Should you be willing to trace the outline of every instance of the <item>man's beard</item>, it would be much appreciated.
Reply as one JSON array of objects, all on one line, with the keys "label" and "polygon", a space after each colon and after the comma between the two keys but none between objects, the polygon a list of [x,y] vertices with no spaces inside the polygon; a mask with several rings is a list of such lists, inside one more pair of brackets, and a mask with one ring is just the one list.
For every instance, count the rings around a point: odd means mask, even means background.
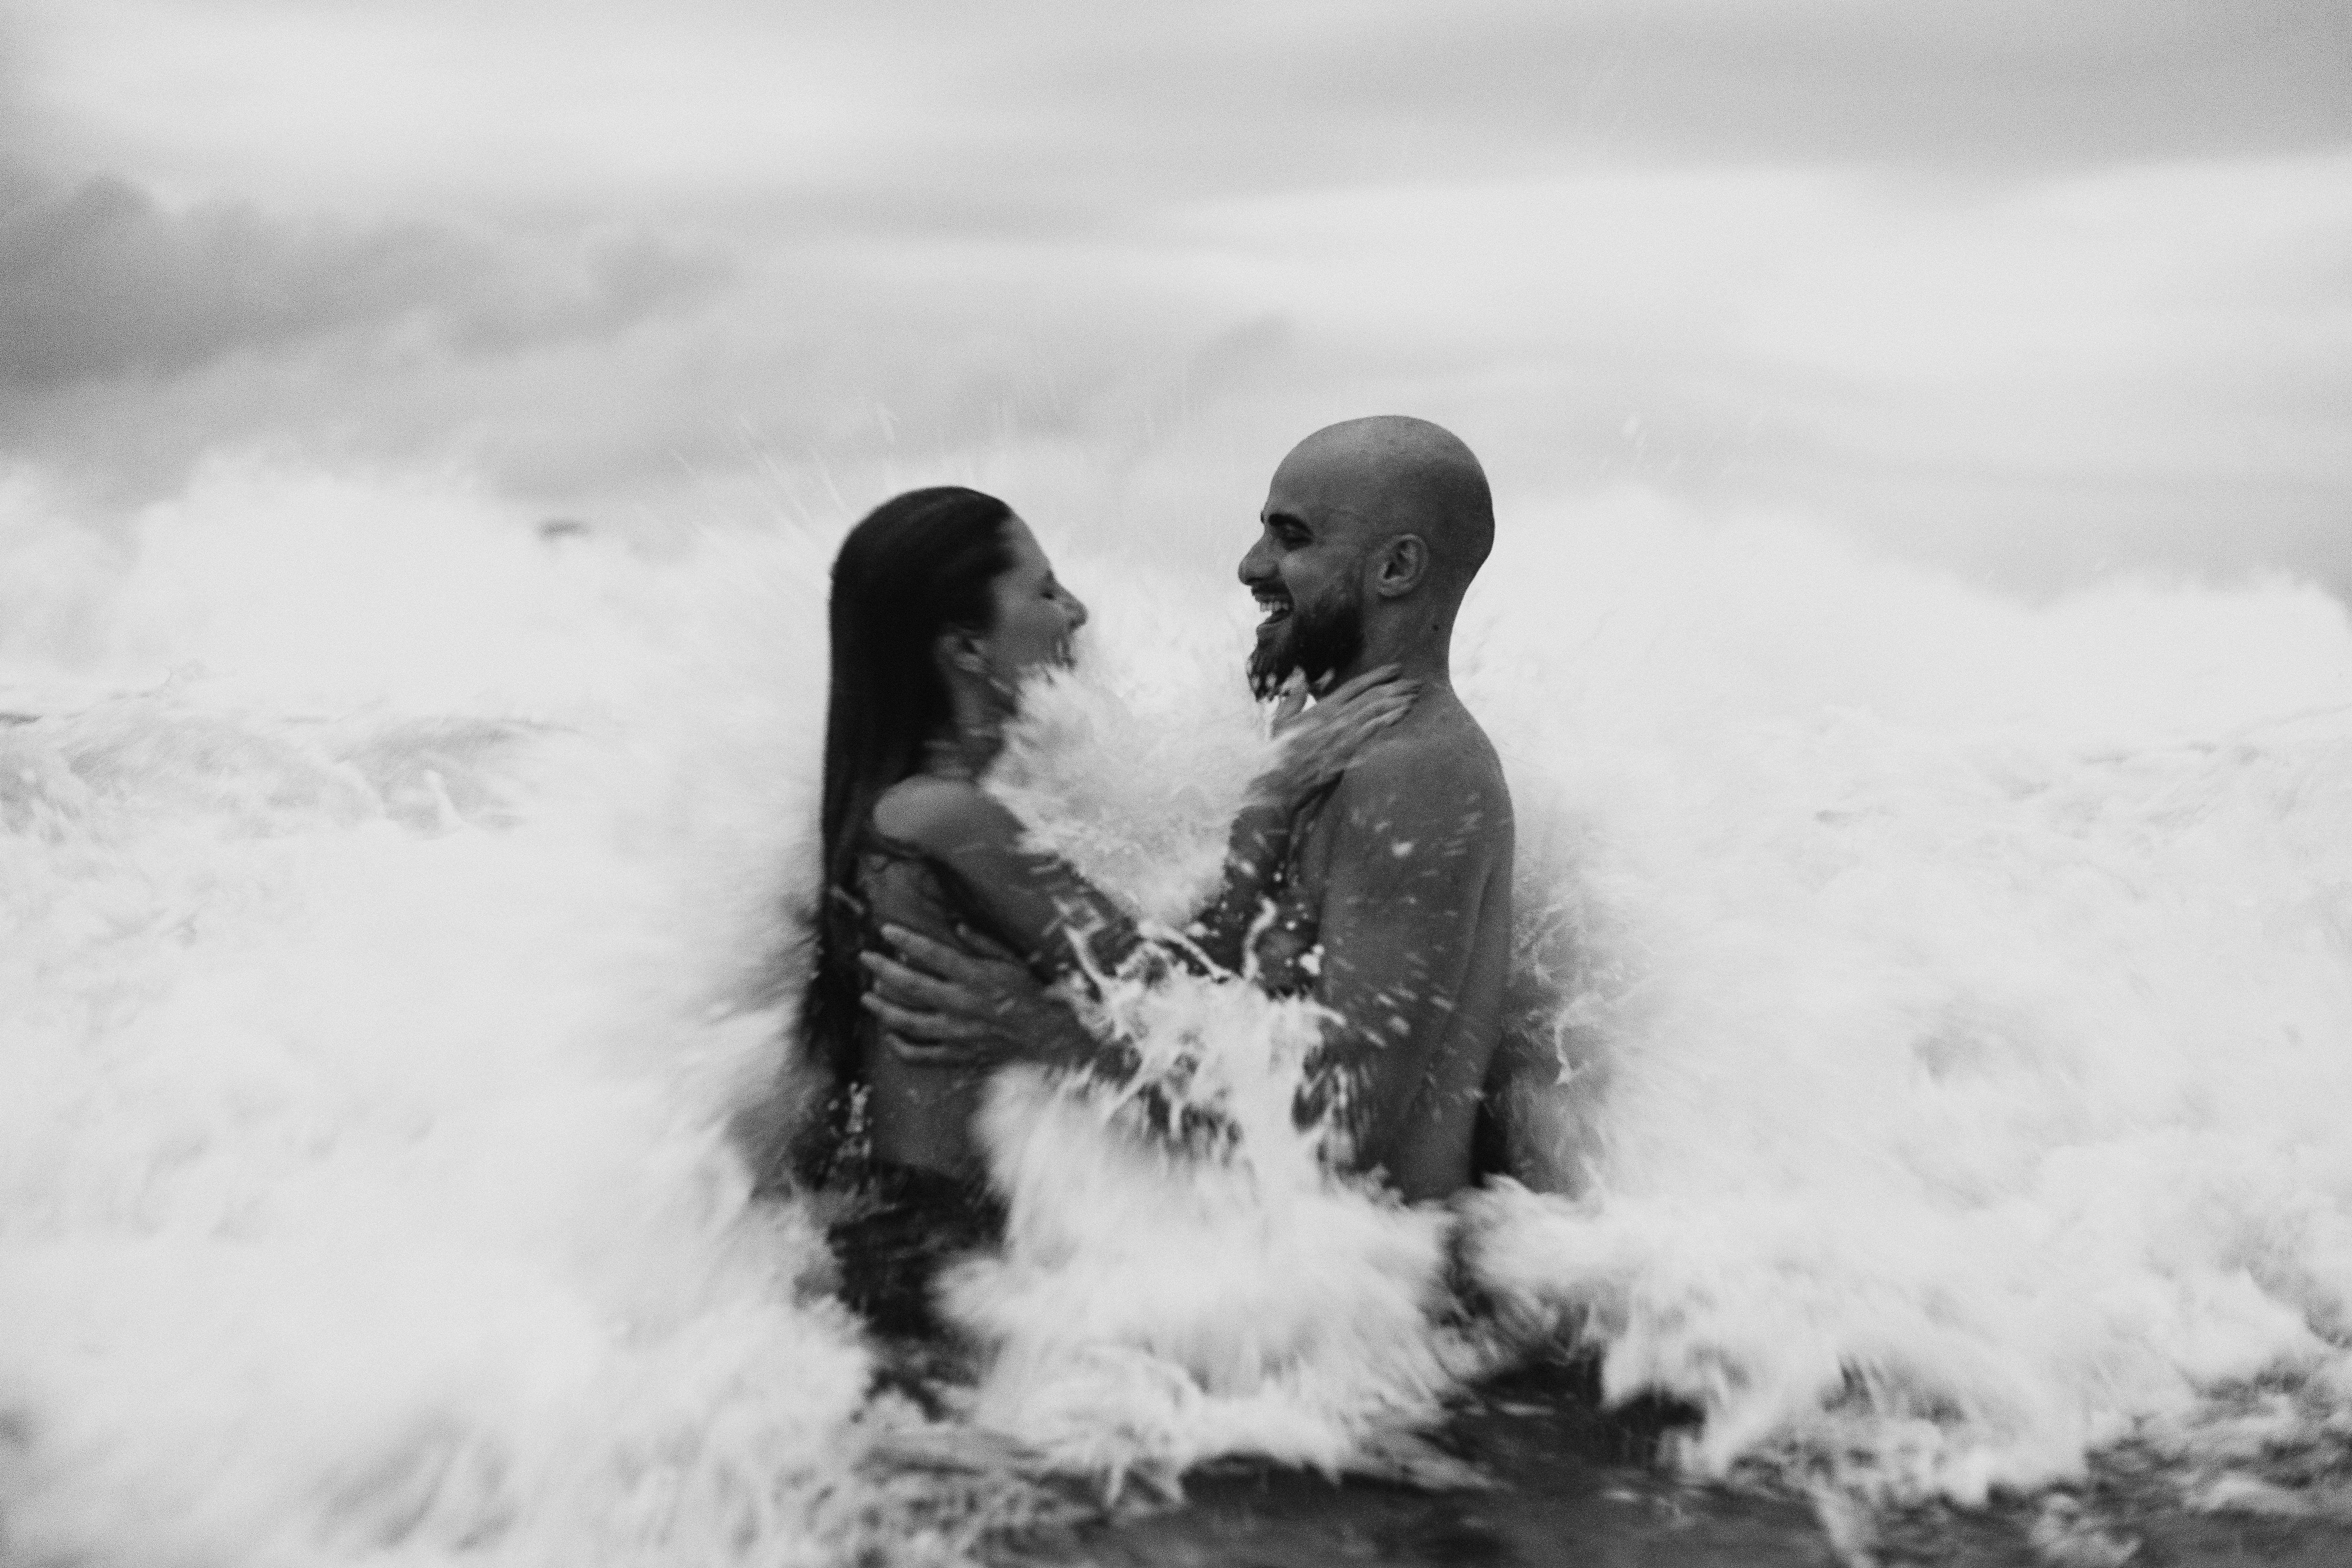
[{"label": "man's beard", "polygon": [[1253,691],[1262,700],[1274,696],[1295,670],[1304,674],[1311,689],[1319,689],[1332,675],[1352,663],[1361,652],[1363,637],[1360,604],[1352,596],[1342,596],[1314,606],[1296,602],[1290,615],[1272,638],[1257,642],[1248,660],[1248,676]]}]

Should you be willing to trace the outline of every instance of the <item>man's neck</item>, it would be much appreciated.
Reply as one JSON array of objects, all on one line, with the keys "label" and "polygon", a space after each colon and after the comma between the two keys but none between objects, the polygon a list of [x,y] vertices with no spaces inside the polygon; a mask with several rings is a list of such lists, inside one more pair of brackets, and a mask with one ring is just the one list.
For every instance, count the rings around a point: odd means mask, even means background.
[{"label": "man's neck", "polygon": [[1415,681],[1425,687],[1451,689],[1450,637],[1441,636],[1410,642],[1368,637],[1361,652],[1334,675],[1330,684],[1335,687],[1365,672],[1386,665],[1395,665],[1402,679]]}]

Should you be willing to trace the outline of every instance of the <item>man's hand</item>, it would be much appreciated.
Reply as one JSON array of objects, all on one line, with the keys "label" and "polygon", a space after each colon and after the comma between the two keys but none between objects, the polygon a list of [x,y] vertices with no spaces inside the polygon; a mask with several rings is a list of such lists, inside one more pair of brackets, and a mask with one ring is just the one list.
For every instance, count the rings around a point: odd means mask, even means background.
[{"label": "man's hand", "polygon": [[1092,1043],[1070,1010],[1049,994],[1011,952],[961,926],[957,934],[973,952],[963,951],[897,926],[885,926],[883,934],[898,956],[869,952],[860,957],[872,980],[862,1004],[884,1024],[886,1047],[900,1059],[915,1065],[989,1069],[1013,1060],[1062,1062],[1080,1042]]}]

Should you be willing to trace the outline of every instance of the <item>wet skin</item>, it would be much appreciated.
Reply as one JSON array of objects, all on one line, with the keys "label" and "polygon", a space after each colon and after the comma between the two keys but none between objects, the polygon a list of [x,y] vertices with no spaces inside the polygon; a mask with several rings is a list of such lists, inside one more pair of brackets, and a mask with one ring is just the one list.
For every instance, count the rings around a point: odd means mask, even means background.
[{"label": "wet skin", "polygon": [[[1471,1183],[1473,1135],[1500,1030],[1511,941],[1512,810],[1499,763],[1485,734],[1450,689],[1425,693],[1411,713],[1346,772],[1328,799],[1301,820],[1261,973],[1278,985],[1287,976],[1338,1017],[1327,1029],[1305,1110],[1331,1115],[1346,1165],[1380,1173],[1409,1201],[1444,1197]],[[1280,958],[1297,952],[1320,952],[1312,966],[1284,967]]]},{"label": "wet skin", "polygon": [[[1303,990],[1333,1012],[1303,1110],[1328,1116],[1348,1167],[1382,1174],[1409,1201],[1443,1198],[1471,1183],[1473,1131],[1496,1049],[1510,952],[1513,825],[1509,795],[1492,744],[1451,689],[1446,651],[1466,569],[1448,580],[1444,518],[1400,515],[1394,455],[1317,437],[1301,445],[1278,469],[1240,576],[1268,611],[1254,667],[1277,679],[1289,661],[1324,652],[1347,662],[1305,674],[1338,681],[1376,665],[1397,664],[1420,691],[1411,711],[1353,758],[1331,789],[1297,816],[1273,889],[1281,918],[1261,940],[1262,980],[1275,989]],[[874,1005],[901,1047],[914,1051],[1030,1031],[1042,1058],[1070,1060],[1078,1051],[1064,1038],[1076,1023],[1020,965],[977,960],[933,940],[893,934],[901,962],[870,957]]]},{"label": "wet skin", "polygon": [[[924,851],[922,858],[869,858],[861,870],[859,891],[878,921],[953,942],[957,922],[974,908],[955,879],[959,869],[972,871],[1014,910],[998,918],[1037,921],[1041,917],[1017,899],[1043,872],[1015,856],[973,869],[933,851],[943,834],[961,841],[980,836],[971,824],[955,820],[957,811],[985,814],[992,805],[965,784],[918,775],[887,791],[875,808],[873,825],[885,837]],[[877,1029],[867,1029],[860,1045],[875,1153],[891,1163],[970,1179],[982,1174],[982,1160],[971,1131],[987,1077],[967,1063],[889,1050]],[[1086,605],[1062,584],[1025,521],[1014,516],[1003,526],[1008,563],[992,583],[990,623],[984,629],[965,636],[949,657],[967,660],[984,692],[1011,691],[1042,670],[1067,666],[1072,638],[1088,619]],[[1018,835],[1006,813],[994,838]],[[1026,950],[1043,944],[1035,934],[1015,941]],[[1080,886],[1063,897],[1080,900],[1092,891]]]},{"label": "wet skin", "polygon": [[[908,980],[870,947],[860,958],[876,979],[859,1043],[873,1153],[887,1163],[971,1180],[985,1173],[972,1123],[992,1068],[1013,1059],[1121,1077],[1134,1066],[1115,1042],[1096,1041],[1040,984],[1121,965],[1143,942],[1121,909],[1057,858],[1031,848],[1024,825],[977,784],[1027,679],[1068,663],[1071,636],[1086,622],[1085,606],[1061,584],[1024,524],[1006,523],[1007,565],[992,582],[990,625],[944,635],[938,654],[957,719],[919,771],[884,792],[872,811],[870,845],[860,856],[856,897],[904,952],[962,956],[991,949],[1003,956],[1000,971],[953,1004],[990,1026],[955,1037],[924,1032],[892,1011],[887,999]],[[1287,744],[1233,826],[1222,890],[1190,928],[1195,949],[1218,965],[1235,968],[1289,842],[1289,816],[1300,801],[1328,790],[1341,766],[1411,707],[1412,689],[1377,668],[1289,724]]]},{"label": "wet skin", "polygon": [[[1368,661],[1393,660],[1422,687],[1415,708],[1350,765],[1331,793],[1297,823],[1276,921],[1260,951],[1261,972],[1274,985],[1295,984],[1339,1016],[1327,1031],[1307,1110],[1332,1114],[1350,1167],[1381,1173],[1409,1201],[1444,1197],[1471,1183],[1473,1134],[1499,1038],[1509,963],[1514,821],[1508,791],[1493,745],[1451,688],[1448,648],[1460,588],[1433,579],[1431,544],[1443,519],[1402,513],[1389,471],[1397,458],[1339,439],[1309,438],[1277,468],[1260,514],[1260,533],[1237,572],[1265,611],[1253,668],[1272,674],[1323,652],[1351,656],[1335,669],[1304,668],[1308,679],[1345,679]],[[1352,616],[1355,637],[1334,629]]]}]

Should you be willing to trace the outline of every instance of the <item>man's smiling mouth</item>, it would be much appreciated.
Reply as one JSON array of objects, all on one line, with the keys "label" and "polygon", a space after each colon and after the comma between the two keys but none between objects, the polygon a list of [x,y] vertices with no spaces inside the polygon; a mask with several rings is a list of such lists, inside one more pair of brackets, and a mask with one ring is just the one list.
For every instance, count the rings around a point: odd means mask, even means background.
[{"label": "man's smiling mouth", "polygon": [[1255,596],[1263,617],[1261,625],[1273,625],[1287,618],[1292,611],[1292,601],[1286,596],[1279,596],[1259,592]]}]

